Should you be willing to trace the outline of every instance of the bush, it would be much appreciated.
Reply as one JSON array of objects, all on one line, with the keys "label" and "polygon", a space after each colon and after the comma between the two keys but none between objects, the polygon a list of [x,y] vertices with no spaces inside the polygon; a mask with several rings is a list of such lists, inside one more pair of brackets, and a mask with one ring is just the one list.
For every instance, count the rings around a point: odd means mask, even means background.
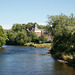
[{"label": "bush", "polygon": [[45,43],[52,43],[54,42],[50,40]]}]

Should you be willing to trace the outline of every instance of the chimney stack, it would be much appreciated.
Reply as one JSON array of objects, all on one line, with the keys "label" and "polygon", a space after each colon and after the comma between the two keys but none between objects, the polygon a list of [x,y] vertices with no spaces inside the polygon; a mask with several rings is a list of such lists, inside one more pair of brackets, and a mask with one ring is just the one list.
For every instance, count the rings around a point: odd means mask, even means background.
[{"label": "chimney stack", "polygon": [[37,28],[37,23],[34,23],[34,26],[36,30]]}]

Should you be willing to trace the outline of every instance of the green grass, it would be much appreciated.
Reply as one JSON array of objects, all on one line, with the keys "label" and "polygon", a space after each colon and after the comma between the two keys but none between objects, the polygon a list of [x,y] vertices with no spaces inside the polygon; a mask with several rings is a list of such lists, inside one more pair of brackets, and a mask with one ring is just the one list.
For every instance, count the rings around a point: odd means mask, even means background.
[{"label": "green grass", "polygon": [[34,44],[32,41],[31,43],[27,43],[23,45],[26,46],[32,46],[37,48],[42,47],[51,47],[52,45],[52,43],[48,43],[38,44]]}]

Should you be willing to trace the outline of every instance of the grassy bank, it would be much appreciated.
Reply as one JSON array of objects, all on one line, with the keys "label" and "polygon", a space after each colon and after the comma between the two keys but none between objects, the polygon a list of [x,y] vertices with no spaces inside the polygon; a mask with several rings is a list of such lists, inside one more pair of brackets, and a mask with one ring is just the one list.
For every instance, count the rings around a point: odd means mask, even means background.
[{"label": "grassy bank", "polygon": [[32,46],[37,48],[42,47],[51,47],[52,45],[52,43],[47,43],[39,44],[35,44],[31,42],[32,43],[25,43],[24,46]]},{"label": "grassy bank", "polygon": [[53,53],[51,49],[50,51],[52,57],[53,56],[55,60],[59,61],[58,62],[67,64],[73,66],[75,66],[75,53],[71,54],[72,53],[65,53],[67,54],[58,52],[57,53]]}]

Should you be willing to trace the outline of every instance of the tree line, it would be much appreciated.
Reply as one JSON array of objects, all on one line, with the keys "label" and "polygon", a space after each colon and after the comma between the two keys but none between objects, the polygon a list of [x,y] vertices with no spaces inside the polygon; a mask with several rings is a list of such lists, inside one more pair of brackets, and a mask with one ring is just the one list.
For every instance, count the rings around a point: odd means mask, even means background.
[{"label": "tree line", "polygon": [[[28,29],[32,26],[34,26],[34,23],[29,23],[27,24],[14,24],[10,30],[7,30],[7,31],[6,35],[5,32],[1,26],[0,27],[0,39],[1,37],[0,42],[0,47],[4,45],[6,43],[8,45],[24,45],[26,43],[30,42],[39,43],[41,40],[41,43],[47,42],[45,41],[47,40],[45,36],[43,36],[37,37],[36,33],[32,31],[28,32],[27,29]],[[37,23],[37,27],[40,29],[45,29],[46,27],[42,25],[38,25]],[[43,38],[43,39],[42,40],[42,38]]]}]

